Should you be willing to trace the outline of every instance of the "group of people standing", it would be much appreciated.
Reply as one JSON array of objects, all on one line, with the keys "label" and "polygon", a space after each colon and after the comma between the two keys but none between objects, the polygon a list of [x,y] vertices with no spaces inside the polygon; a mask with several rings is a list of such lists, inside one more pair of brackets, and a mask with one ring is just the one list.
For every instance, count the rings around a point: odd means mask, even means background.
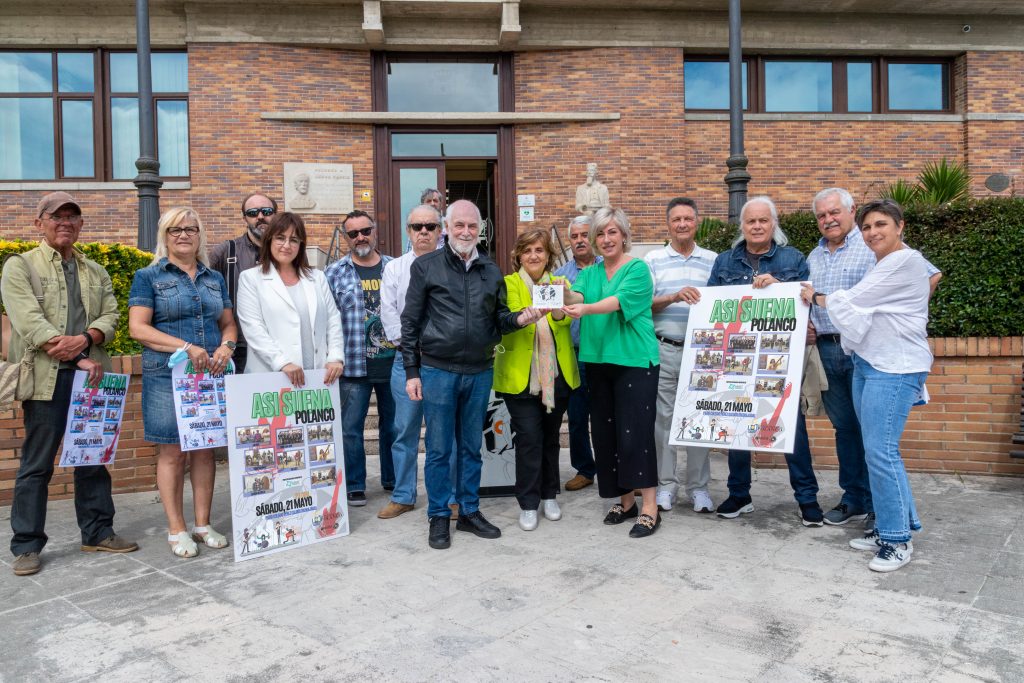
[{"label": "group of people standing", "polygon": [[[188,358],[199,371],[284,372],[296,387],[305,384],[304,371],[323,367],[328,385],[339,382],[348,505],[367,504],[364,429],[372,393],[378,402],[381,484],[391,495],[377,517],[389,520],[415,509],[420,429],[425,421],[428,544],[438,550],[451,546],[450,526],[488,539],[502,534],[479,510],[482,428],[492,389],[508,405],[516,449],[516,493],[522,530],[535,530],[540,518],[559,520],[559,430],[568,411],[572,466],[578,471],[565,488],[576,491],[597,481],[600,497],[617,499],[604,516],[605,525],[633,520],[630,537],[652,536],[678,497],[677,448],[667,443],[690,307],[706,286],[808,281],[802,297],[812,308],[808,342],[817,341],[829,383],[823,402],[836,430],[843,500],[827,513],[820,511],[803,414],[797,425],[797,447],[786,459],[804,525],[841,524],[871,516],[870,528],[850,545],[876,551],[870,567],[883,572],[903,566],[912,554],[910,531],[921,528],[897,446],[911,404],[919,399],[931,361],[926,338],[928,296],[940,274],[902,241],[903,217],[893,202],[871,202],[856,214],[850,194],[833,187],[814,198],[822,240],[808,259],[787,244],[770,198],[754,197],[742,209],[740,235],[733,249],[719,255],[695,245],[698,205],[685,197],[667,205],[668,244],[640,259],[631,256],[632,226],[623,210],[607,207],[574,219],[567,230],[573,258],[558,270],[550,231],[532,229],[519,235],[512,253],[515,271],[503,277],[496,263],[478,248],[482,217],[474,203],[460,199],[440,213],[441,194],[432,189],[405,219],[410,251],[395,260],[377,251],[377,225],[366,212],[352,211],[341,224],[350,252],[323,273],[309,266],[304,221],[259,192],[241,202],[246,232],[208,252],[206,231],[194,209],[172,208],[160,218],[154,262],[136,273],[129,298],[129,333],[144,346],[142,407],[146,439],[158,444],[157,479],[173,554],[185,558],[229,542],[209,524],[215,470],[212,451],[191,451],[188,472],[193,490],[194,524],[189,531],[183,508],[184,465],[171,398],[169,361]],[[16,575],[39,571],[47,486],[66,416],[74,368],[99,376],[110,365],[101,345],[112,338],[118,315],[108,275],[73,247],[83,223],[80,205],[67,193],[52,193],[39,202],[37,222],[45,237],[40,247],[4,266],[3,296],[13,327],[12,361],[31,348],[46,352],[36,366],[36,394],[25,405],[26,440],[11,513]],[[109,475],[103,467],[79,467],[75,492],[84,549],[129,552],[138,546],[114,534]],[[725,519],[751,512],[749,451],[729,451],[729,497],[716,510]],[[696,512],[716,512],[709,490],[709,449],[687,447],[684,485]],[[538,309],[531,298],[534,285],[562,287],[564,306]],[[34,299],[27,264],[48,280],[54,301]]]}]

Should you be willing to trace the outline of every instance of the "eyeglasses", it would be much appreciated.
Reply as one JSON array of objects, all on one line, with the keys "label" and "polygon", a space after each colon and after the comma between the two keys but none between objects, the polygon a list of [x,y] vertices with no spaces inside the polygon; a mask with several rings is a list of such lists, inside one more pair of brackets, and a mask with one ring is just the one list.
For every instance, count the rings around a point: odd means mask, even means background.
[{"label": "eyeglasses", "polygon": [[69,223],[76,223],[82,219],[81,215],[76,215],[66,215],[60,216],[52,215],[46,218],[56,224]]},{"label": "eyeglasses", "polygon": [[301,244],[301,240],[295,237],[286,237],[283,235],[279,234],[274,236],[273,241],[276,244],[282,245],[286,244],[293,246],[297,246]]},{"label": "eyeglasses", "polygon": [[418,232],[419,231],[426,230],[432,232],[438,229],[441,226],[435,222],[429,223],[409,223],[407,226],[410,230]]},{"label": "eyeglasses", "polygon": [[252,208],[244,210],[243,213],[246,217],[254,218],[261,214],[265,217],[273,216],[277,211],[271,207],[261,207],[259,208]]},{"label": "eyeglasses", "polygon": [[177,237],[185,234],[189,236],[196,236],[200,231],[199,226],[178,226],[178,227],[167,228],[167,233],[173,237]]},{"label": "eyeglasses", "polygon": [[345,235],[347,235],[349,239],[354,239],[360,235],[365,236],[369,236],[372,232],[375,226],[371,226],[362,229],[346,231]]}]

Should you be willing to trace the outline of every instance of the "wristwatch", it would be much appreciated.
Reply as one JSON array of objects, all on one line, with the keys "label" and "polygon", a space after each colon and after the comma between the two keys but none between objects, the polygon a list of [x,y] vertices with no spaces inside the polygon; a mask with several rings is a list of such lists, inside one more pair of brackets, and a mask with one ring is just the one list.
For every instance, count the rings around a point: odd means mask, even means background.
[{"label": "wristwatch", "polygon": [[237,344],[235,341],[227,340],[223,342],[222,341],[222,345],[226,346],[233,352],[236,350]]},{"label": "wristwatch", "polygon": [[820,296],[826,296],[824,293],[816,292],[812,295],[812,303],[813,303],[820,306],[821,305],[817,303],[817,298]]}]

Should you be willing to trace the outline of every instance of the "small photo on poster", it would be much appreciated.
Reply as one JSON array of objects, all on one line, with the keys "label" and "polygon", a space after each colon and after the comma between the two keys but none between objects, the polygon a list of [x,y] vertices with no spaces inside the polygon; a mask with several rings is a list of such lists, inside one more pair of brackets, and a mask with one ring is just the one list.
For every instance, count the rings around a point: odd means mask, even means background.
[{"label": "small photo on poster", "polygon": [[755,383],[753,395],[757,397],[777,398],[782,396],[786,379],[782,378],[775,379],[771,378],[758,378]]},{"label": "small photo on poster", "polygon": [[219,376],[215,378],[214,377],[215,387],[217,391],[223,392],[225,387],[224,378],[223,376]]},{"label": "small photo on poster", "polygon": [[180,378],[175,380],[175,389],[179,391],[186,391],[190,390],[193,386],[193,380],[189,378]]},{"label": "small photo on poster", "polygon": [[73,408],[73,419],[79,419],[84,420],[88,418],[89,412],[89,408],[85,405],[74,405]]},{"label": "small photo on poster", "polygon": [[758,375],[769,374],[775,374],[784,375],[788,373],[789,365],[789,356],[785,354],[762,354],[759,355],[758,364]]},{"label": "small photo on poster", "polygon": [[789,353],[791,334],[787,333],[773,333],[762,335],[760,348],[762,352],[771,351],[782,353]]},{"label": "small photo on poster", "polygon": [[89,410],[88,417],[88,421],[98,422],[103,420],[104,413],[104,409],[101,407],[94,407]]},{"label": "small photo on poster", "polygon": [[192,418],[198,416],[198,406],[193,404],[194,405],[181,405],[181,416],[184,418]]},{"label": "small photo on poster", "polygon": [[334,439],[333,428],[333,424],[328,423],[326,424],[318,424],[307,426],[307,432],[308,444],[333,443]]},{"label": "small photo on poster", "polygon": [[693,331],[691,348],[699,349],[704,349],[708,348],[721,349],[724,341],[724,331],[713,329],[698,329]]},{"label": "small photo on poster", "polygon": [[199,397],[199,406],[213,406],[217,404],[217,401],[215,392],[211,391],[209,392],[200,392]]},{"label": "small photo on poster", "polygon": [[198,403],[198,393],[194,391],[185,391],[181,393],[181,402],[184,404],[194,404]]},{"label": "small photo on poster", "polygon": [[712,391],[716,386],[717,382],[717,378],[714,373],[700,372],[691,372],[690,375],[689,389],[696,391]]},{"label": "small photo on poster", "polygon": [[226,403],[226,398],[225,394],[222,389],[221,391],[217,391],[217,402],[222,405]]},{"label": "small photo on poster", "polygon": [[109,422],[103,424],[103,434],[108,436],[116,433],[119,426],[117,423]]},{"label": "small photo on poster", "polygon": [[319,468],[310,470],[310,482],[313,489],[336,485],[336,471],[334,466]]},{"label": "small photo on poster", "polygon": [[89,392],[83,392],[74,392],[72,396],[72,404],[77,406],[82,405],[88,406],[90,403],[90,396]]},{"label": "small photo on poster", "polygon": [[296,449],[288,449],[277,453],[277,467],[279,471],[285,471],[301,469],[305,468],[305,453],[300,447]]},{"label": "small photo on poster", "polygon": [[293,427],[279,428],[276,432],[277,445],[279,448],[290,445],[301,444],[304,442],[304,431],[302,426],[294,426]]},{"label": "small photo on poster", "polygon": [[85,431],[85,421],[76,420],[72,421],[70,431],[73,433],[81,433]]},{"label": "small photo on poster", "polygon": [[752,352],[755,350],[757,342],[757,334],[738,334],[729,336],[728,347],[728,351],[745,351]]},{"label": "small photo on poster", "polygon": [[750,354],[741,354],[727,353],[725,357],[724,368],[725,375],[741,375],[748,376],[753,373],[754,360],[754,356]]},{"label": "small photo on poster", "polygon": [[256,474],[243,476],[243,495],[248,497],[251,496],[268,494],[273,492],[274,488],[274,479],[272,475],[268,473],[258,473]]},{"label": "small photo on poster", "polygon": [[333,443],[328,444],[309,446],[308,451],[311,465],[319,465],[331,463],[335,463],[335,447]]},{"label": "small photo on poster", "polygon": [[720,350],[718,351],[705,350],[696,354],[694,367],[699,370],[709,370],[713,369],[717,370],[722,368],[723,360],[723,354]]},{"label": "small photo on poster", "polygon": [[270,445],[270,427],[266,425],[252,425],[254,426],[239,427],[235,429],[236,437],[236,445],[240,447],[246,445]]},{"label": "small photo on poster", "polygon": [[198,382],[198,392],[210,392],[215,391],[215,384],[214,380],[210,379],[203,379]]},{"label": "small photo on poster", "polygon": [[104,408],[106,405],[106,397],[96,395],[92,398],[91,405],[92,408]]},{"label": "small photo on poster", "polygon": [[112,396],[107,398],[107,407],[109,408],[120,409],[123,404],[123,397],[116,396]]},{"label": "small photo on poster", "polygon": [[113,408],[108,407],[105,414],[105,419],[108,421],[117,421],[120,417],[119,413],[119,409]]},{"label": "small photo on poster", "polygon": [[274,450],[271,448],[254,448],[254,449],[243,450],[245,466],[245,470],[247,473],[255,471],[271,469],[275,466]]}]

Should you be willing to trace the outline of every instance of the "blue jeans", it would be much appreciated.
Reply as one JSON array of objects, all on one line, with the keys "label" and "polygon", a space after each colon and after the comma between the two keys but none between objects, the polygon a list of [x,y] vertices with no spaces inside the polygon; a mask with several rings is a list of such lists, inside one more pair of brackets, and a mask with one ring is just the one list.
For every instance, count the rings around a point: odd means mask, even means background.
[{"label": "blue jeans", "polygon": [[382,486],[392,486],[395,482],[395,473],[392,456],[392,446],[394,439],[395,404],[392,396],[390,383],[371,383],[364,378],[360,380],[342,378],[339,382],[346,482],[346,490],[350,492],[366,490],[366,460],[364,442],[364,429],[371,393],[376,391],[378,415],[380,473]]},{"label": "blue jeans", "polygon": [[[402,355],[398,354],[392,369],[391,390],[395,405],[394,438],[392,453],[395,476],[395,486],[390,500],[401,504],[414,505],[417,497],[418,463],[418,451],[420,440],[420,429],[423,422],[423,402],[409,400],[406,390],[407,379]],[[453,474],[450,487],[451,493],[449,502],[455,503],[455,461],[454,454],[455,441],[451,438],[449,447]]]},{"label": "blue jeans", "polygon": [[[578,363],[580,380],[580,386],[570,392],[568,406],[568,421],[570,460],[572,466],[578,474],[593,480],[596,475],[596,470],[589,430],[590,400],[589,388],[583,363]],[[576,352],[578,357],[578,348]]]},{"label": "blue jeans", "polygon": [[[817,502],[818,485],[814,473],[804,415],[801,410],[798,414],[795,438],[794,452],[785,454],[791,486],[796,500],[801,505]],[[728,455],[729,473],[727,485],[731,496],[741,498],[749,496],[751,481],[751,451],[729,450]]]},{"label": "blue jeans", "polygon": [[838,482],[843,491],[841,503],[846,504],[850,512],[856,514],[872,512],[871,493],[860,424],[853,400],[853,363],[837,341],[818,339],[817,347],[826,375],[829,387],[822,395],[825,410],[835,430],[836,449],[839,463]]},{"label": "blue jeans", "polygon": [[420,368],[423,396],[423,411],[426,424],[426,455],[424,477],[428,498],[428,517],[450,517],[451,511],[448,506],[451,495],[451,463],[449,447],[453,433],[456,441],[456,501],[460,507],[460,516],[479,510],[479,490],[482,467],[481,449],[483,433],[483,426],[493,381],[493,369],[473,374],[460,374],[425,366]]},{"label": "blue jeans", "polygon": [[928,372],[893,374],[877,370],[859,356],[853,355],[853,400],[862,428],[867,465],[876,518],[876,529],[881,539],[893,543],[902,543],[911,540],[911,532],[922,528],[899,449],[899,444],[911,407],[918,400]]}]

